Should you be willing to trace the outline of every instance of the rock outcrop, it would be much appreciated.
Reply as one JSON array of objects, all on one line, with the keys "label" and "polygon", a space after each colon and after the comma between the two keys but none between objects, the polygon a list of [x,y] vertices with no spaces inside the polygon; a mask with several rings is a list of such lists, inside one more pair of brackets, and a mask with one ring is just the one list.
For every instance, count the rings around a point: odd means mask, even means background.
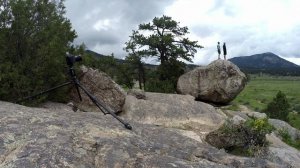
[{"label": "rock outcrop", "polygon": [[138,99],[131,95],[127,95],[125,103],[123,109],[124,114],[121,115],[132,120],[144,123],[164,126],[167,127],[180,128],[184,129],[193,130],[200,129],[201,131],[208,132],[214,129],[223,123],[227,117],[222,112],[218,111],[212,106],[208,104],[201,102],[195,101],[193,97],[189,95],[167,94],[145,92],[145,99]]},{"label": "rock outcrop", "polygon": [[239,111],[227,110],[226,111],[226,107],[223,111],[227,116],[231,118],[235,116],[238,116],[246,120],[250,118],[255,118],[262,119],[267,118],[267,115],[264,113],[262,113],[254,111],[243,105],[239,105]]},{"label": "rock outcrop", "polygon": [[[80,70],[81,70],[79,77],[80,83],[92,94],[98,99],[103,101],[106,105],[110,106],[114,111],[119,112],[122,110],[122,107],[125,101],[126,94],[124,90],[117,84],[106,74],[103,72],[90,68],[84,67],[86,66],[81,66]],[[80,90],[83,101],[80,101],[77,92],[75,88],[74,87],[71,91],[71,98],[74,102],[74,105],[85,111],[99,111],[99,110],[88,97],[88,96],[81,91]]]},{"label": "rock outcrop", "polygon": [[291,126],[286,122],[281,120],[275,119],[269,119],[269,123],[278,130],[283,131],[287,131],[289,135],[290,135],[292,140],[300,140],[300,131],[297,129]]},{"label": "rock outcrop", "polygon": [[145,91],[144,91],[140,89],[132,89],[128,91],[127,94],[135,97],[138,99],[146,99]]},{"label": "rock outcrop", "polygon": [[185,135],[178,129],[162,127],[149,124],[144,124],[140,122],[130,121],[133,128],[132,132],[126,129],[116,120],[109,115],[105,116],[100,113],[80,112],[74,112],[66,106],[63,112],[56,109],[30,108],[0,101],[0,168],[12,168],[23,167],[27,168],[36,167],[58,167],[62,168],[67,167],[77,168],[94,167],[98,168],[107,167],[180,167],[204,167],[208,168],[245,167],[288,167],[289,165],[282,162],[278,163],[264,159],[241,157],[228,154],[224,150],[219,150],[205,143]]},{"label": "rock outcrop", "polygon": [[187,73],[182,75],[178,80],[177,87],[177,91],[182,94],[188,94],[193,96],[197,99],[217,103],[227,103],[233,100],[243,89],[246,83],[246,78],[245,74],[241,72],[237,66],[230,62],[225,60],[217,60],[206,66],[197,68]]},{"label": "rock outcrop", "polygon": [[269,143],[270,141],[270,145],[268,148],[268,154],[267,156],[270,161],[284,162],[289,164],[289,167],[298,168],[300,167],[300,151],[288,145],[281,141],[281,139],[277,137],[274,133],[271,134],[266,136],[268,141]]}]

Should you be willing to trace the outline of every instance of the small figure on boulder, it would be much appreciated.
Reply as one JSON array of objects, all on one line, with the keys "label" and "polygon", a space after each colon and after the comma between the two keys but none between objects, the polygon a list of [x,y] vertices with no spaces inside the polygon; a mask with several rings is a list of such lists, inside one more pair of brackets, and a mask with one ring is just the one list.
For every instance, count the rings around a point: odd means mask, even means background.
[{"label": "small figure on boulder", "polygon": [[225,42],[224,41],[223,48],[224,60],[226,60],[227,51]]},{"label": "small figure on boulder", "polygon": [[220,47],[220,42],[218,42],[217,47],[218,55],[218,59],[220,59],[221,50]]}]

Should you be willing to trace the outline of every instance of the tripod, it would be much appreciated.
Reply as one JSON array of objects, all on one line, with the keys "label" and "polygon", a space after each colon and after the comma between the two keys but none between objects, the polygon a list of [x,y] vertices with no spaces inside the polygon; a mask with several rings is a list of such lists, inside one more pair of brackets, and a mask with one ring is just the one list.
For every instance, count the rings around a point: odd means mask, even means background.
[{"label": "tripod", "polygon": [[112,108],[108,106],[103,102],[99,100],[89,92],[86,88],[82,86],[77,78],[75,71],[73,67],[73,64],[82,60],[83,59],[79,56],[67,55],[66,57],[66,61],[68,65],[69,73],[71,80],[55,87],[49,89],[45,91],[39,93],[32,96],[29,96],[17,101],[16,103],[19,103],[29,99],[31,99],[41,95],[55,90],[62,87],[69,85],[74,85],[77,91],[80,101],[82,101],[82,98],[79,89],[80,88],[90,99],[104,114],[104,115],[109,114],[111,115],[125,126],[125,128],[129,129],[130,131],[132,128],[132,126],[128,123],[127,123],[117,116]]}]

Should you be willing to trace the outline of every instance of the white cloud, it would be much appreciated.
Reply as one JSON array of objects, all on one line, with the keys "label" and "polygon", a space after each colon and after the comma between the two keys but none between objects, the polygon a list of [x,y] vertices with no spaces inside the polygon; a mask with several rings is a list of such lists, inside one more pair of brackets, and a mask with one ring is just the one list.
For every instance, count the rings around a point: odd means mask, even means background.
[{"label": "white cloud", "polygon": [[[265,52],[270,52],[287,57],[295,56],[300,57],[299,51],[296,51],[300,44],[300,40],[295,35],[300,33],[300,19],[297,14],[299,11],[300,1],[294,0],[216,0],[212,1],[200,0],[191,0],[187,2],[186,0],[177,0],[173,5],[166,8],[166,14],[171,16],[176,20],[189,27],[194,39],[198,40],[198,42],[206,47],[198,51],[198,55],[194,59],[197,64],[206,64],[217,58],[216,47],[217,41],[224,41],[227,43],[229,58],[231,57],[255,54]],[[190,8],[186,7],[188,6],[193,6]]]},{"label": "white cloud", "polygon": [[138,24],[148,22],[156,16],[162,15],[165,7],[170,4],[174,0],[166,0],[162,1],[158,0],[150,0],[152,1],[144,0],[90,0],[66,0],[67,17],[70,19],[73,26],[78,34],[78,38],[74,42],[78,44],[85,43],[88,48],[102,54],[109,54],[114,53],[116,57],[123,57],[127,54],[123,50],[124,44],[128,39],[134,29],[137,29]]},{"label": "white cloud", "polygon": [[77,40],[78,43],[84,42],[91,49],[103,54],[110,53],[115,53],[115,55],[121,57],[126,54],[122,49],[133,29],[137,30],[138,24],[150,22],[156,16],[168,15],[180,23],[181,26],[186,26],[190,29],[189,39],[196,40],[206,48],[200,49],[195,57],[194,62],[198,64],[206,64],[217,58],[216,47],[217,41],[226,42],[228,49],[228,57],[242,56],[256,54],[266,52],[271,52],[284,57],[296,62],[300,55],[299,49],[300,43],[300,17],[298,17],[300,2],[299,0],[199,0],[154,0],[150,1],[146,0],[91,0],[87,1],[79,0],[66,0],[67,15],[70,19],[79,36]]},{"label": "white cloud", "polygon": [[102,30],[106,31],[115,29],[115,27],[113,27],[119,23],[119,19],[102,19],[104,20],[100,20],[96,21],[96,22],[93,26],[93,28],[97,31],[102,31]]},{"label": "white cloud", "polygon": [[285,59],[298,65],[300,65],[300,58],[292,57],[282,57]]}]

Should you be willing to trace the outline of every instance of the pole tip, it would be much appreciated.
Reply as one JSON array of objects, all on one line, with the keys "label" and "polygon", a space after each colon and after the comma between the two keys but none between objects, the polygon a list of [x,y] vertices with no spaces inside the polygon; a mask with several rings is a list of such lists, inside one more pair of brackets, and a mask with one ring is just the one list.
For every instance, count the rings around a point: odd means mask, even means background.
[{"label": "pole tip", "polygon": [[132,130],[132,126],[128,123],[124,124],[125,128],[130,129],[128,130]]}]

